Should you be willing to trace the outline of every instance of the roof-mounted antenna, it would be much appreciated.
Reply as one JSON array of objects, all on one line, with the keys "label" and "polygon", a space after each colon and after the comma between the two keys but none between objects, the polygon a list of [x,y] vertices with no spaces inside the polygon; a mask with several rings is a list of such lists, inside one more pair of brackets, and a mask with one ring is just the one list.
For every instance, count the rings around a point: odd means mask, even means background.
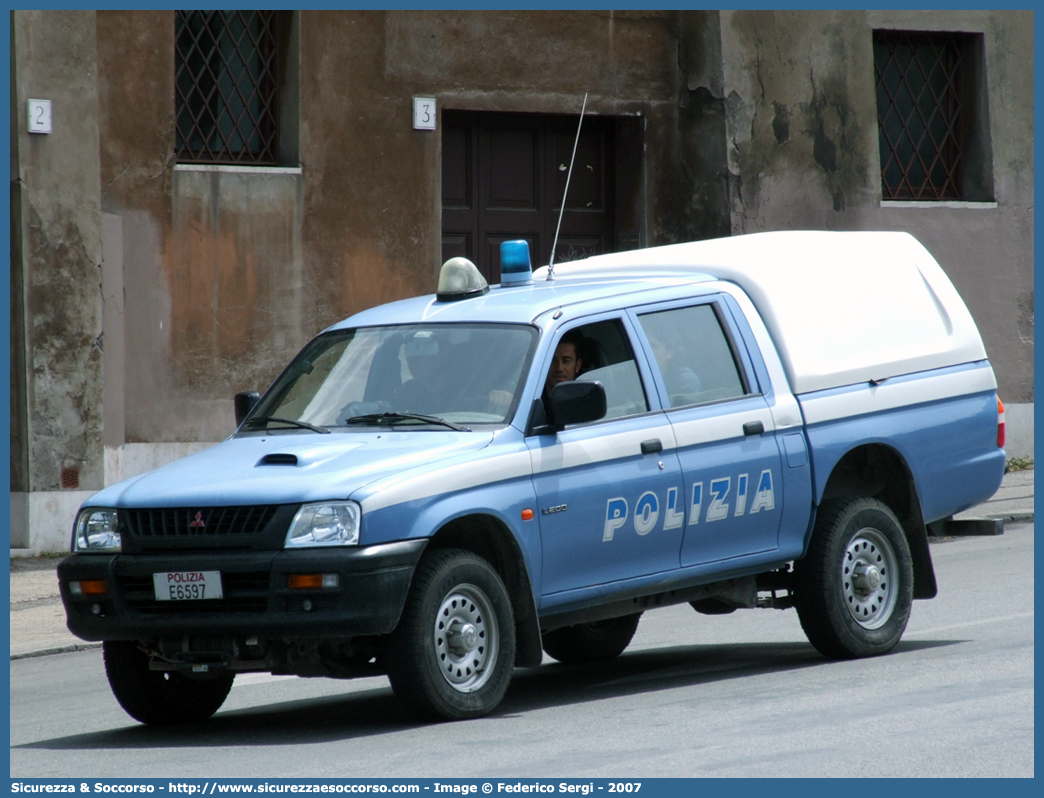
[{"label": "roof-mounted antenna", "polygon": [[562,199],[558,221],[549,262],[547,280],[550,281],[554,279],[553,274],[555,253],[564,210],[568,193],[568,189],[574,162],[588,96],[589,92],[585,92],[578,128],[575,140]]}]

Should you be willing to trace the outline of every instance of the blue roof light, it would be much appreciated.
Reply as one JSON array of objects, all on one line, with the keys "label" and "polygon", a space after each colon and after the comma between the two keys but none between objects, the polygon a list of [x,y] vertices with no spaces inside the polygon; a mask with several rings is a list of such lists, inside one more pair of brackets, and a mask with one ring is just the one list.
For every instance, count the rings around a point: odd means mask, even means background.
[{"label": "blue roof light", "polygon": [[513,240],[501,242],[501,285],[505,286],[529,284],[533,283],[529,246],[527,240]]}]

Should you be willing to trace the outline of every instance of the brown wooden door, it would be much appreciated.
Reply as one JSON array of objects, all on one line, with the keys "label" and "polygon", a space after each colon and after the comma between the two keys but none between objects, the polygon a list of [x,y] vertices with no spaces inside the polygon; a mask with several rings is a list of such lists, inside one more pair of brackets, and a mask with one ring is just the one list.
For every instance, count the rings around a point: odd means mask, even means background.
[{"label": "brown wooden door", "polygon": [[[545,115],[444,111],[442,134],[442,227],[443,259],[461,255],[472,260],[491,284],[500,281],[500,245],[504,240],[523,239],[529,241],[534,268],[549,263],[579,117]],[[555,257],[556,263],[612,251],[614,239],[614,128],[612,119],[586,116],[583,123]]]}]

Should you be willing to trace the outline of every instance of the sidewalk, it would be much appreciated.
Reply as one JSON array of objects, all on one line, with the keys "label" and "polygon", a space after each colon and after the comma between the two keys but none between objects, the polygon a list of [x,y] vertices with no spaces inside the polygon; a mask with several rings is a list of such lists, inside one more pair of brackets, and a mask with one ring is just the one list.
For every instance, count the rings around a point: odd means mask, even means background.
[{"label": "sidewalk", "polygon": [[955,516],[958,520],[971,519],[999,519],[1009,522],[1032,522],[1034,518],[1034,469],[1005,474],[1000,488],[987,502]]},{"label": "sidewalk", "polygon": [[[48,558],[17,558],[11,560],[10,587],[10,657],[14,659],[99,647],[100,643],[90,643],[77,639],[66,629],[64,611],[60,600],[56,576],[57,560]],[[1000,519],[1010,522],[1032,522],[1034,518],[1034,470],[1026,470],[1005,475],[1002,486],[990,500],[955,517],[959,519]]]}]

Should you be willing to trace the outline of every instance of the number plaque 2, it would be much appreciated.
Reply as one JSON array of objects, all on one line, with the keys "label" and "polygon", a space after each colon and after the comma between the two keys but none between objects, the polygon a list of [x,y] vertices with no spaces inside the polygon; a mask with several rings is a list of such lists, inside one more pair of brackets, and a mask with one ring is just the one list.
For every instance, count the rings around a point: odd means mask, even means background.
[{"label": "number plaque 2", "polygon": [[27,104],[27,121],[29,133],[37,133],[50,134],[52,131],[51,120],[51,100],[28,99]]}]

